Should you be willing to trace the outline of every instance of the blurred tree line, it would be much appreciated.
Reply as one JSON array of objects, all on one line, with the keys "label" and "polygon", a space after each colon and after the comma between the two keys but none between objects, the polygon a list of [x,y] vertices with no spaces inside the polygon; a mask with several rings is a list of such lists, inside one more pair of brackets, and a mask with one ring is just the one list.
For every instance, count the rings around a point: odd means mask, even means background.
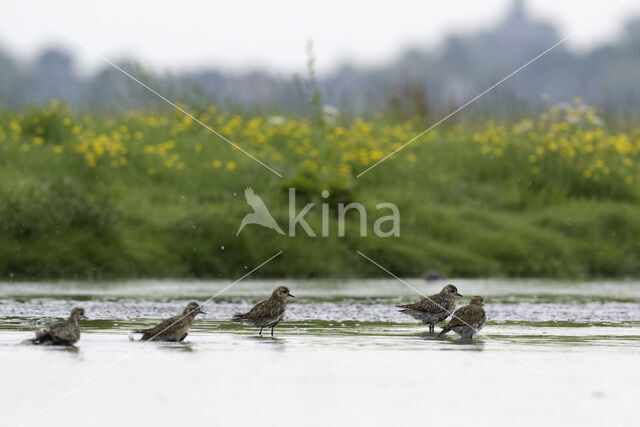
[{"label": "blurred tree line", "polygon": [[[383,111],[397,117],[419,116],[427,118],[432,114],[450,111],[550,47],[562,37],[553,25],[531,19],[522,0],[515,0],[505,17],[492,28],[471,34],[449,36],[440,46],[430,49],[415,47],[407,50],[389,64],[375,68],[344,64],[330,73],[317,76],[316,86],[325,104],[335,106],[344,112],[362,115]],[[637,71],[640,67],[640,17],[628,21],[620,38],[614,44],[598,46],[580,54],[560,45],[478,102],[482,108],[474,108],[469,114],[508,114],[570,100],[574,96],[580,96],[587,103],[595,104],[618,117],[632,117],[640,108],[640,87],[637,83]],[[162,101],[112,67],[107,66],[89,76],[80,75],[68,53],[57,49],[48,49],[30,63],[21,63],[0,50],[0,108],[23,108],[31,104],[41,104],[52,98],[63,99],[73,108],[95,111],[115,109],[161,109],[167,107]],[[172,74],[162,74],[146,69],[134,61],[123,60],[118,65],[173,100],[181,101],[192,107],[214,104],[227,109],[254,109],[262,111],[303,112],[312,108],[312,92],[305,76],[278,75],[259,70],[231,73],[211,69]]]}]

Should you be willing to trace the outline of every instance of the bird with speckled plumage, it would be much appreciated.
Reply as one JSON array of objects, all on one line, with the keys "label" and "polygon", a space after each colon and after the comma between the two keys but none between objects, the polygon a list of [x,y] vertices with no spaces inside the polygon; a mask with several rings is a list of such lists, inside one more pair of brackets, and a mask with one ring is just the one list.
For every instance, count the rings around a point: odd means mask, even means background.
[{"label": "bird with speckled plumage", "polygon": [[447,319],[455,309],[456,304],[455,300],[456,296],[463,296],[458,293],[457,288],[453,285],[449,284],[442,288],[442,290],[437,294],[432,295],[416,303],[396,306],[402,308],[401,312],[411,316],[429,325],[429,333],[433,336],[435,329],[435,324],[443,321]]},{"label": "bird with speckled plumage", "polygon": [[452,330],[459,335],[464,340],[471,340],[476,333],[482,329],[486,321],[486,314],[484,308],[483,296],[473,296],[469,305],[464,306],[457,310],[456,311],[447,325],[443,329],[439,335],[440,337]]},{"label": "bird with speckled plumage", "polygon": [[171,317],[163,321],[154,327],[150,328],[134,330],[134,332],[143,334],[141,341],[161,341],[180,342],[185,339],[193,323],[195,316],[199,314],[206,314],[202,310],[200,305],[196,302],[190,302],[183,311],[182,313]]},{"label": "bird with speckled plumage", "polygon": [[295,297],[290,292],[288,288],[284,286],[279,286],[273,292],[270,298],[255,305],[249,312],[242,314],[236,314],[232,319],[233,322],[244,323],[260,328],[259,334],[261,337],[263,328],[271,328],[271,337],[274,333],[274,327],[283,319],[287,304],[287,297]]},{"label": "bird with speckled plumage", "polygon": [[73,308],[69,316],[66,320],[49,325],[35,333],[37,337],[26,341],[30,343],[46,345],[74,345],[80,338],[80,330],[78,325],[78,321],[87,319],[84,308]]}]

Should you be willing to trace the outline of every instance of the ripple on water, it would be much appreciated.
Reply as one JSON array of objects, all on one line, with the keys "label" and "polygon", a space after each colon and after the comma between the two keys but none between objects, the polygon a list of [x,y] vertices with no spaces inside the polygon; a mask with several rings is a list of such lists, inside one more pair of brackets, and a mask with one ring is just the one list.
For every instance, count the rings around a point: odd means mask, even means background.
[{"label": "ripple on water", "polygon": [[[179,313],[190,299],[179,299],[168,301],[149,301],[136,299],[106,300],[100,298],[87,300],[44,298],[8,299],[0,299],[0,316],[6,323],[10,318],[49,319],[66,317],[73,306],[82,305],[91,319],[160,319]],[[640,304],[620,302],[558,303],[533,303],[525,302],[519,304],[507,303],[486,304],[487,315],[491,322],[530,322],[619,323],[640,321]],[[322,320],[327,321],[349,321],[411,323],[412,319],[398,312],[393,298],[383,303],[380,298],[373,301],[311,302],[305,303],[304,298],[288,306],[286,319],[292,321]],[[235,313],[248,311],[256,299],[239,299],[235,301],[209,301],[206,306],[207,314],[198,318],[213,320],[229,320]]]}]

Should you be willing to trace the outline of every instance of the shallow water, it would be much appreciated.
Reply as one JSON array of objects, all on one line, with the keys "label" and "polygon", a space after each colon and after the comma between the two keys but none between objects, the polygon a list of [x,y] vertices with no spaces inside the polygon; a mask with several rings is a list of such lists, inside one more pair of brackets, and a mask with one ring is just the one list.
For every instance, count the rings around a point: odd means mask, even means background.
[{"label": "shallow water", "polygon": [[[587,425],[640,425],[634,405],[638,398],[640,347],[640,283],[627,281],[574,283],[543,281],[456,280],[464,305],[473,294],[484,295],[489,320],[473,344],[461,344],[452,335],[440,340],[426,336],[426,327],[397,312],[393,305],[420,300],[414,292],[395,280],[242,281],[204,306],[207,314],[199,317],[185,343],[173,344],[131,342],[128,331],[180,312],[190,299],[202,302],[224,288],[229,282],[200,282],[150,281],[118,283],[0,283],[0,401],[3,425],[105,425],[174,425],[184,423],[212,425],[312,425],[343,424],[396,425],[402,423],[500,425],[576,424]],[[286,284],[298,298],[291,302],[285,320],[276,329],[276,337],[258,338],[256,330],[228,322],[228,317],[267,296],[277,284]],[[91,319],[82,323],[83,337],[74,348],[48,348],[19,344],[42,325],[66,316],[73,306],[83,306]],[[428,295],[444,284],[411,279],[410,283]]]}]

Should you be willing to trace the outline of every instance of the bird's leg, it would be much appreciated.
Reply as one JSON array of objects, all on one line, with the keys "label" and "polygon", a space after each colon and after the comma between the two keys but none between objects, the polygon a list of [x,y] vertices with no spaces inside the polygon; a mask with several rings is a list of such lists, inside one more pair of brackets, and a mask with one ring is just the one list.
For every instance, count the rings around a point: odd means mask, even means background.
[{"label": "bird's leg", "polygon": [[435,330],[434,324],[429,324],[429,332],[430,336],[433,336],[434,334],[434,328]]},{"label": "bird's leg", "polygon": [[271,335],[273,338],[274,334],[274,326],[272,326],[271,329]]},{"label": "bird's leg", "polygon": [[263,328],[261,327],[259,334],[259,336],[262,336],[262,332]]}]

